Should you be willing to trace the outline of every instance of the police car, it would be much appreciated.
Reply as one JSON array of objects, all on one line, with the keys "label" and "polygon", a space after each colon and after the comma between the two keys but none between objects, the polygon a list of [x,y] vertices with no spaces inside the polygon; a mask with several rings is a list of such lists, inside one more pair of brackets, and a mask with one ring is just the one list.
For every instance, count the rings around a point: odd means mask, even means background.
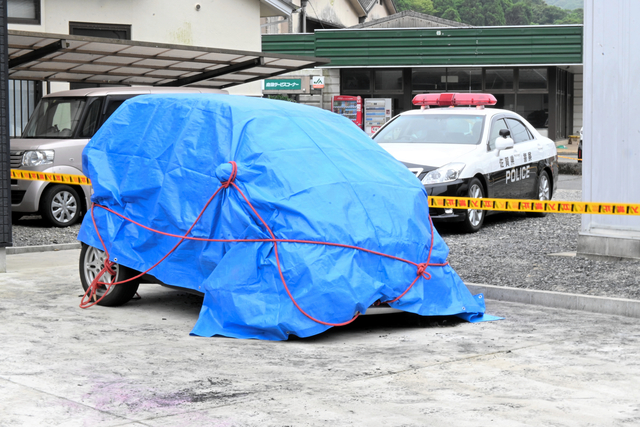
[{"label": "police car", "polygon": [[[521,116],[511,111],[484,107],[497,104],[496,98],[492,94],[452,93],[416,95],[413,101],[413,105],[421,105],[421,109],[404,112],[395,117],[374,134],[373,139],[397,159],[404,163],[421,181],[430,196],[450,196],[484,198],[533,199],[550,200],[556,187],[558,176],[557,153],[555,143],[542,135]],[[476,232],[482,227],[487,211],[477,210],[431,209],[430,214],[435,221],[461,221],[465,231]],[[530,213],[533,217],[542,213]],[[433,106],[449,108],[429,108]]]}]

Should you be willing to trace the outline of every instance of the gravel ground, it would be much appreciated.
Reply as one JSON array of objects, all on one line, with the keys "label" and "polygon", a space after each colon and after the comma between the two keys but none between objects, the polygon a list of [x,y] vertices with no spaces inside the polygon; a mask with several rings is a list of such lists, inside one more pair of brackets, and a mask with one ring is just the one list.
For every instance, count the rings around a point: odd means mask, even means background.
[{"label": "gravel ground", "polygon": [[[640,299],[640,261],[599,261],[573,256],[555,256],[550,254],[576,251],[578,234],[580,227],[580,216],[572,214],[550,214],[543,218],[530,218],[520,213],[504,213],[487,217],[483,229],[474,234],[461,233],[453,225],[435,224],[450,249],[449,262],[465,282],[471,283],[563,292],[587,295]],[[45,226],[39,216],[24,217],[13,224],[13,246],[29,246],[75,242],[80,225],[64,228],[53,228]],[[581,192],[577,190],[559,190],[553,199],[576,201],[581,199]]]}]

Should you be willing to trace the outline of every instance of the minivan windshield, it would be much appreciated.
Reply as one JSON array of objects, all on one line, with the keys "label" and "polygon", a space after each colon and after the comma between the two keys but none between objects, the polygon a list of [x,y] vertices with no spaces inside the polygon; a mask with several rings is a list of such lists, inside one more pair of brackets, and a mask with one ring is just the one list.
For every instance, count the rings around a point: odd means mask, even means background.
[{"label": "minivan windshield", "polygon": [[405,115],[399,116],[372,137],[377,143],[418,143],[441,144],[470,144],[475,145],[480,144],[485,116],[480,115],[442,114],[421,114],[419,115]]},{"label": "minivan windshield", "polygon": [[22,137],[27,138],[70,138],[74,133],[81,117],[86,102],[86,98],[79,98],[63,97],[57,98],[52,97],[48,98],[44,98],[40,101],[26,126]]}]

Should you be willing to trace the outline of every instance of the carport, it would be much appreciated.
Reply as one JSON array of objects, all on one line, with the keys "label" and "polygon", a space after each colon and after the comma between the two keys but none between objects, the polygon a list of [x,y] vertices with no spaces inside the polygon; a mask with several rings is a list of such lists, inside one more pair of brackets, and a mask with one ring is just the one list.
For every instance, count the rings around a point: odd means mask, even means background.
[{"label": "carport", "polygon": [[217,89],[223,89],[326,63],[326,59],[313,57],[169,44],[68,35],[7,30],[5,22],[1,22],[0,28],[4,29],[0,37],[2,56],[0,63],[0,97],[2,104],[0,118],[0,272],[6,272],[6,247],[12,245],[9,165],[8,98],[7,79],[119,85],[174,86],[187,86]]},{"label": "carport", "polygon": [[125,85],[179,86],[192,86],[222,89],[330,62],[321,58],[268,53],[158,43],[56,34],[38,33],[8,30],[8,78],[13,79]]}]

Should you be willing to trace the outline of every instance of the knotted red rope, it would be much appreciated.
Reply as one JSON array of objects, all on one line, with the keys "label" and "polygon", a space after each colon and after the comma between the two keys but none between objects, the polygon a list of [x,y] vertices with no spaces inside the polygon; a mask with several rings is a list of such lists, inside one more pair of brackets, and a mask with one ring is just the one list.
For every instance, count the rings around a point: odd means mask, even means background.
[{"label": "knotted red rope", "polygon": [[[93,224],[106,255],[105,267],[89,286],[80,304],[80,308],[87,308],[96,304],[107,295],[110,287],[137,279],[148,273],[162,262],[169,256],[186,240],[192,240],[210,242],[271,242],[274,246],[274,252],[279,275],[288,296],[299,311],[308,318],[317,323],[329,326],[343,326],[353,322],[359,315],[358,311],[350,320],[340,323],[333,323],[325,322],[315,318],[302,309],[297,302],[291,292],[282,271],[278,249],[278,243],[297,243],[322,245],[352,249],[410,264],[418,268],[416,277],[403,293],[397,297],[384,303],[392,303],[397,301],[409,292],[418,280],[422,277],[428,280],[432,277],[427,271],[428,267],[435,266],[443,267],[449,263],[430,263],[433,246],[433,224],[429,215],[431,235],[430,247],[426,262],[418,263],[391,255],[352,245],[318,241],[293,239],[280,239],[276,237],[270,228],[235,182],[237,175],[237,163],[231,160],[232,170],[228,179],[221,182],[221,186],[217,189],[204,206],[194,222],[184,235],[178,235],[164,232],[148,227],[102,205],[92,204],[91,213]],[[112,262],[107,269],[107,262],[110,257],[105,244],[100,234],[95,221],[94,210],[95,206],[103,209],[123,219],[149,231],[159,234],[180,239],[172,249],[161,259],[148,269],[136,276],[125,281],[106,283],[99,280],[106,270],[113,276],[111,266]],[[252,212],[268,233],[271,238],[265,239],[216,239],[193,237],[189,235],[219,191],[233,187],[241,196]],[[95,294],[99,285],[108,286],[102,298],[95,300]]]}]

